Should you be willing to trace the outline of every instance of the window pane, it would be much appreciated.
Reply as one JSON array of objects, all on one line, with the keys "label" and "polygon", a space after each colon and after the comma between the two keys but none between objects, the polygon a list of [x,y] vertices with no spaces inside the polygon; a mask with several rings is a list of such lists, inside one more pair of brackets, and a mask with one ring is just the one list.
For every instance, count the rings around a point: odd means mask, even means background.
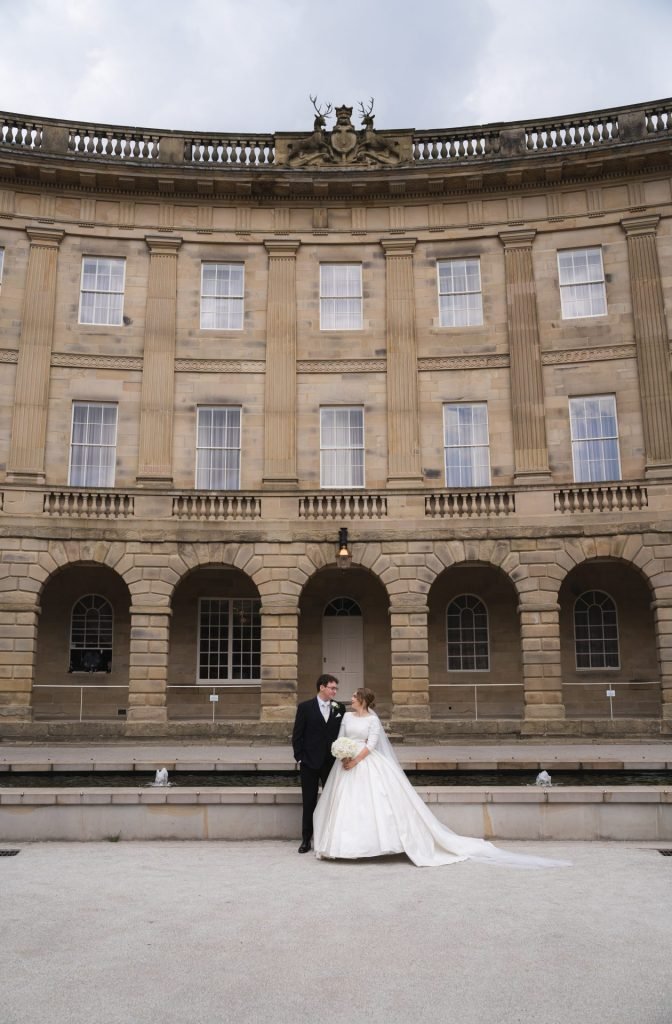
[{"label": "window pane", "polygon": [[244,314],[244,264],[240,263],[231,264],[203,263],[201,279],[201,308],[200,329],[239,330],[243,328]]},{"label": "window pane", "polygon": [[117,409],[115,405],[96,403],[75,403],[73,407],[69,482],[71,486],[114,487],[116,454]]},{"label": "window pane", "polygon": [[97,257],[84,257],[82,263],[79,321],[84,324],[119,325],[123,322],[123,300],[125,265],[125,260]]},{"label": "window pane", "polygon": [[490,481],[488,423],[487,414],[487,406],[484,402],[474,404],[444,405],[444,445],[446,486],[459,488],[489,486]]},{"label": "window pane", "polygon": [[615,397],[608,396],[590,396],[570,399],[570,421],[574,470],[574,478],[576,482],[591,482],[609,480],[617,480],[621,477]]},{"label": "window pane", "polygon": [[438,268],[440,325],[448,327],[461,326],[476,326],[483,323],[480,271],[480,263],[478,259],[458,260],[439,261]]},{"label": "window pane", "polygon": [[360,264],[320,264],[320,326],[322,330],[357,330],[363,327],[362,277]]},{"label": "window pane", "polygon": [[355,407],[328,407],[320,409],[321,458],[321,487],[364,487],[364,440],[363,409]]},{"label": "window pane", "polygon": [[241,432],[240,427],[241,409],[232,407],[199,407],[197,417],[196,487],[209,490],[235,490],[240,488],[240,450]]},{"label": "window pane", "polygon": [[558,262],[562,317],[566,319],[607,315],[607,309],[601,248],[558,252]]}]

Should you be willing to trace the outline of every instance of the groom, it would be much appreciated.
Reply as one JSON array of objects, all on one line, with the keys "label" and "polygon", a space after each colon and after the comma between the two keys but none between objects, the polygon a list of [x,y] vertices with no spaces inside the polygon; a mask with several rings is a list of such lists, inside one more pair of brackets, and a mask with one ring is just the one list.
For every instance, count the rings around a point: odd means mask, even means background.
[{"label": "groom", "polygon": [[302,818],[302,840],[298,853],[310,852],[313,830],[313,814],[317,803],[319,783],[325,784],[334,761],[331,751],[331,745],[338,735],[345,710],[345,706],[335,700],[338,687],[338,679],[329,673],[319,676],[316,686],[317,697],[298,704],[292,738],[294,757],[300,768],[303,809]]}]

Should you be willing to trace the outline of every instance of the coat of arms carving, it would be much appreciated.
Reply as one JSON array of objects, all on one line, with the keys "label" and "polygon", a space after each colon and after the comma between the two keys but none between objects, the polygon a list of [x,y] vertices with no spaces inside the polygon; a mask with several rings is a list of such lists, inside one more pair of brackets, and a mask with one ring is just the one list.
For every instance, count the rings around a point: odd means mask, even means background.
[{"label": "coat of arms carving", "polygon": [[[335,112],[331,103],[321,107],[317,105],[317,97],[310,96],[316,114],[312,134],[287,142],[284,160],[279,160],[276,152],[276,162],[283,162],[292,167],[305,167],[339,165],[397,165],[404,159],[399,140],[381,135],[374,129],[373,98],[367,108],[360,102],[361,129],[357,130],[352,122],[353,107],[344,105],[335,108]],[[331,131],[326,130],[327,119],[334,111],[335,123]]]}]

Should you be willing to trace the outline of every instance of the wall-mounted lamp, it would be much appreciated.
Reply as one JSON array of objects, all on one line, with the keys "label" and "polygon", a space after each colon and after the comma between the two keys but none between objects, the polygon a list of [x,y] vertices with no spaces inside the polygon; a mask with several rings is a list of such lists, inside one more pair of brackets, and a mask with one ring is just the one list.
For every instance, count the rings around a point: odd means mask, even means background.
[{"label": "wall-mounted lamp", "polygon": [[352,556],[348,547],[348,528],[339,528],[338,551],[336,558],[336,563],[339,568],[344,569],[350,568],[352,560]]}]

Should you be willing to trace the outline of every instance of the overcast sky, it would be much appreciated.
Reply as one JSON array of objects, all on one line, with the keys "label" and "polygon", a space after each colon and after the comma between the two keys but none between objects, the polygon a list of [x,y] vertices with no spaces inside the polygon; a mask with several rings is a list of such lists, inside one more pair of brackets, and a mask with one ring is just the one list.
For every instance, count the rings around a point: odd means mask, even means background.
[{"label": "overcast sky", "polygon": [[320,102],[352,105],[375,96],[376,128],[452,127],[570,113],[667,97],[672,93],[672,0],[231,0],[0,0],[0,107],[6,111],[124,125],[231,132],[311,130],[313,113],[308,94],[317,94]]}]

